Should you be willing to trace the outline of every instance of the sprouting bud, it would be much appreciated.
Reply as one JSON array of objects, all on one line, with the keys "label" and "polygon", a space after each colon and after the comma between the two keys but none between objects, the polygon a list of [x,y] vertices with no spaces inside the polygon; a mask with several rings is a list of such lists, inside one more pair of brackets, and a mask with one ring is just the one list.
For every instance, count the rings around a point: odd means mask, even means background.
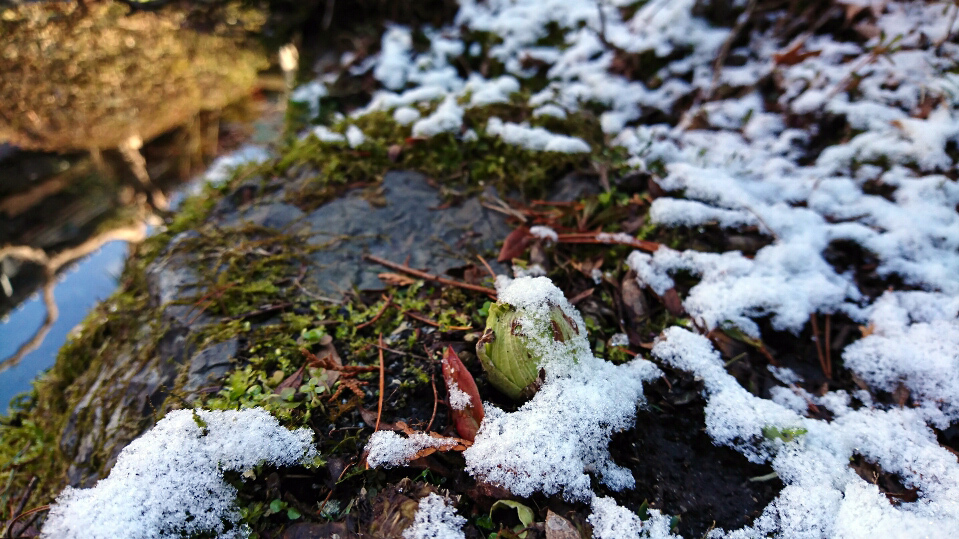
[{"label": "sprouting bud", "polygon": [[477,353],[489,380],[495,387],[513,399],[527,398],[535,393],[542,381],[542,370],[545,354],[557,348],[555,344],[567,343],[579,336],[580,328],[559,306],[549,303],[549,317],[531,317],[522,310],[504,302],[498,302],[490,306],[485,332],[477,343]]}]

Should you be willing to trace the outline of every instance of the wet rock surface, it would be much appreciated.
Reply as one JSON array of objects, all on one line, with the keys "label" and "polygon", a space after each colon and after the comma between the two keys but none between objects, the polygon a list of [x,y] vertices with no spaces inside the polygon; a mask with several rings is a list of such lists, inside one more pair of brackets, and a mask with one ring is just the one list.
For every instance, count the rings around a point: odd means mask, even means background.
[{"label": "wet rock surface", "polygon": [[[307,267],[300,268],[304,288],[335,298],[350,290],[384,288],[377,275],[386,270],[361,259],[368,253],[436,273],[469,263],[478,254],[489,250],[510,231],[504,215],[485,208],[477,197],[452,206],[443,206],[439,194],[420,173],[390,171],[375,191],[355,189],[307,214],[283,201],[284,189],[255,198],[254,202],[241,203],[247,196],[226,196],[213,211],[208,224],[224,230],[251,225],[286,233],[294,232],[316,248]],[[153,326],[140,328],[141,337],[126,342],[131,349],[114,353],[112,363],[101,365],[97,373],[86,373],[87,389],[70,413],[59,444],[65,456],[72,460],[68,473],[70,485],[89,486],[113,465],[121,449],[150,425],[168,397],[174,392],[189,402],[197,392],[219,387],[218,380],[234,367],[240,342],[235,338],[198,347],[195,338],[218,320],[203,310],[206,263],[190,251],[190,242],[200,235],[193,230],[177,235],[145,272],[150,307],[161,313]],[[234,195],[249,187],[241,186]]]}]

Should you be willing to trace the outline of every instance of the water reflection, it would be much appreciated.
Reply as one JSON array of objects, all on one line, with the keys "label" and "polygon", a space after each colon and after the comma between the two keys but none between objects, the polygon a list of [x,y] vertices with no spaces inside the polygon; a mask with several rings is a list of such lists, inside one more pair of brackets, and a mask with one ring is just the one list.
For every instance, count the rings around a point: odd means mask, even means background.
[{"label": "water reflection", "polygon": [[[31,381],[39,372],[50,368],[53,364],[58,350],[74,327],[82,321],[88,311],[115,290],[116,282],[129,248],[124,241],[116,241],[105,245],[75,268],[71,268],[44,288],[43,294],[30,299],[8,315],[8,319],[0,325],[0,357],[5,358],[6,369],[0,376],[0,413],[5,412],[7,404],[14,395],[29,390]],[[48,294],[54,296],[58,306],[52,322],[43,297]],[[14,363],[10,359],[22,353],[21,361]],[[28,350],[32,343],[34,350]]]},{"label": "water reflection", "polygon": [[40,371],[51,366],[68,333],[98,301],[111,293],[130,244],[144,240],[148,222],[166,211],[168,196],[176,186],[195,174],[215,156],[236,147],[250,135],[250,120],[260,112],[250,97],[267,60],[255,37],[266,17],[243,2],[200,3],[136,11],[123,2],[105,1],[80,3],[33,2],[0,7],[0,155],[0,318],[0,414],[12,395],[29,389],[29,381]]}]

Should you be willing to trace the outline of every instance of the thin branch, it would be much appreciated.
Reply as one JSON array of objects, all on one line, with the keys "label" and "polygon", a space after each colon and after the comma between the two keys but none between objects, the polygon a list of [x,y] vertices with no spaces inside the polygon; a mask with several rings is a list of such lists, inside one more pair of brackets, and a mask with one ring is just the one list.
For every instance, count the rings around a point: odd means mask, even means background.
[{"label": "thin branch", "polygon": [[823,349],[823,345],[815,312],[810,315],[810,321],[816,345],[817,356],[822,370],[827,379],[832,379],[831,372],[831,367],[827,362]]},{"label": "thin branch", "polygon": [[487,262],[482,256],[478,255],[477,256],[477,257],[481,262],[490,275],[494,280],[495,282],[496,277],[495,273]]},{"label": "thin branch", "polygon": [[375,315],[369,320],[361,324],[357,325],[355,329],[359,330],[364,328],[374,323],[384,314],[386,310],[392,303],[392,296],[389,296],[385,301],[383,305]]},{"label": "thin branch", "polygon": [[[417,313],[410,311],[404,311],[403,314],[433,327],[442,328],[442,324],[437,322]],[[452,331],[464,331],[473,329],[472,326],[448,326],[448,329]]]},{"label": "thin branch", "polygon": [[379,368],[379,384],[378,407],[377,416],[374,430],[378,431],[381,420],[383,405],[383,398],[385,383],[385,378],[384,357],[382,345],[383,345],[383,340],[382,333],[380,333],[378,338],[379,348],[378,346]]},{"label": "thin branch", "polygon": [[364,259],[386,267],[418,277],[427,280],[486,294],[495,300],[496,297],[496,290],[490,288],[457,281],[411,268],[404,264],[398,264],[374,255],[364,255]]},{"label": "thin branch", "polygon": [[14,524],[23,518],[27,516],[35,514],[41,511],[48,510],[50,507],[50,505],[44,505],[20,514],[8,522],[3,534],[2,537],[6,539],[13,537],[12,532]]},{"label": "thin branch", "polygon": [[616,234],[597,232],[591,233],[580,233],[558,234],[557,243],[584,244],[597,244],[626,245],[641,250],[649,252],[654,252],[660,247],[659,243],[633,238],[624,233]]},{"label": "thin branch", "polygon": [[707,100],[711,98],[719,82],[721,71],[733,44],[745,26],[752,17],[753,12],[757,4],[757,0],[750,0],[744,12],[738,18],[736,24],[723,44],[714,63],[712,80],[706,96]]},{"label": "thin branch", "polygon": [[435,419],[437,411],[438,399],[438,394],[435,382],[435,373],[431,373],[431,384],[434,397],[434,402],[433,409],[430,420],[428,424],[424,430],[429,432]]}]

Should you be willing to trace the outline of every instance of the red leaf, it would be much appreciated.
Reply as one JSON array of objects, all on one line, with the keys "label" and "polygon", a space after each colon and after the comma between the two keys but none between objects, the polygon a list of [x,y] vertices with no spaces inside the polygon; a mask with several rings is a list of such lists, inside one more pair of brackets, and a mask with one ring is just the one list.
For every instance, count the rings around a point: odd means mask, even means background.
[{"label": "red leaf", "polygon": [[500,262],[504,262],[520,256],[525,252],[531,242],[533,237],[528,227],[524,226],[520,226],[511,232],[506,238],[497,259]]},{"label": "red leaf", "polygon": [[475,436],[484,417],[484,412],[480,395],[474,379],[462,363],[453,349],[450,345],[445,351],[442,361],[443,376],[447,386],[448,394],[456,390],[464,392],[470,397],[470,404],[459,410],[451,406],[451,417],[458,434],[464,439],[471,441],[475,441]]}]

